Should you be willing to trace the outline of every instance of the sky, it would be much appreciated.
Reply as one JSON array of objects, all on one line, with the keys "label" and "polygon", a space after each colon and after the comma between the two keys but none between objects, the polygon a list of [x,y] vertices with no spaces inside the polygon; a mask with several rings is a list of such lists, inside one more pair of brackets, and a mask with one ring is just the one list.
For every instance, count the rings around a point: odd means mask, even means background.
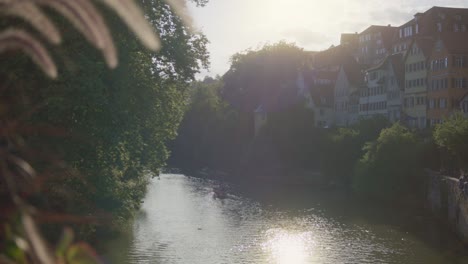
[{"label": "sky", "polygon": [[326,49],[332,45],[339,45],[340,33],[348,33],[361,32],[371,24],[399,26],[412,19],[414,14],[418,12],[423,12],[433,6],[462,7],[468,8],[468,0],[326,0],[210,0],[206,7],[198,7],[189,3],[189,10],[193,18],[194,26],[205,34],[210,42],[208,46],[211,59],[211,65],[210,69],[199,74],[198,79],[207,76],[223,75],[229,68],[229,58],[234,54],[251,48],[256,49],[268,43],[272,44],[282,40],[295,43],[306,50],[320,51]]}]

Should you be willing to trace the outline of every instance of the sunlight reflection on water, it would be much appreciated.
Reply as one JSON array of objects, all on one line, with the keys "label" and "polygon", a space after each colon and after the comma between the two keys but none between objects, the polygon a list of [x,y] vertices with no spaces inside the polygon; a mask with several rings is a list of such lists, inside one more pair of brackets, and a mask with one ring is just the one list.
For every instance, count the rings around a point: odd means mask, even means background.
[{"label": "sunlight reflection on water", "polygon": [[[150,186],[142,208],[142,213],[138,215],[128,235],[108,243],[110,263],[135,264],[153,263],[176,264],[217,264],[221,263],[244,264],[248,263],[261,264],[291,264],[314,263],[320,264],[353,263],[372,264],[376,263],[395,264],[438,264],[442,263],[453,264],[468,263],[464,249],[453,250],[458,245],[443,231],[438,231],[424,218],[415,218],[410,215],[398,215],[391,211],[384,211],[374,207],[363,206],[336,194],[318,194],[304,197],[301,193],[274,194],[281,199],[250,199],[228,186],[228,198],[223,200],[213,199],[213,188],[220,184],[213,181],[185,177],[181,175],[162,175],[160,180],[154,180]],[[448,248],[452,251],[451,256],[444,253]]]},{"label": "sunlight reflection on water", "polygon": [[269,229],[266,233],[267,241],[262,246],[263,250],[269,253],[271,263],[286,264],[297,264],[310,263],[311,258],[313,255],[313,248],[314,242],[312,232],[295,233],[282,229]]}]

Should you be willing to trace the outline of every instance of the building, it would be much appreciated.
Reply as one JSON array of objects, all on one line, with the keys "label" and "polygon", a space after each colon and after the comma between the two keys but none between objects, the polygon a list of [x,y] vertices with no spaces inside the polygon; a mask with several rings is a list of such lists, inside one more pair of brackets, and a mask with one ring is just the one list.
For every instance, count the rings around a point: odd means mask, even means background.
[{"label": "building", "polygon": [[356,59],[358,63],[371,67],[380,63],[387,55],[391,53],[392,45],[392,40],[394,36],[398,29],[397,27],[393,27],[390,25],[386,26],[382,26],[372,25],[359,34],[358,43],[358,49],[356,55]]},{"label": "building", "polygon": [[394,123],[400,121],[402,116],[403,108],[404,81],[405,75],[404,68],[403,55],[401,54],[394,54],[387,57],[382,66],[386,69],[386,75],[384,81],[384,89],[387,93],[387,116],[390,122]]},{"label": "building", "polygon": [[465,95],[468,90],[468,34],[460,34],[452,32],[442,34],[435,40],[429,60],[428,85],[428,106],[427,115],[430,125],[433,125],[441,122],[452,113],[459,108],[459,103]]},{"label": "building", "polygon": [[[304,92],[302,97],[306,99],[306,106],[313,110],[314,114],[314,125],[317,127],[327,128],[332,126],[334,122],[334,89],[338,72],[334,71],[324,71],[308,70],[303,73]],[[298,81],[298,87],[302,86],[300,81]],[[297,79],[300,80],[301,76]]]},{"label": "building", "polygon": [[434,42],[432,38],[426,37],[420,37],[414,39],[408,48],[409,52],[407,52],[404,61],[405,66],[404,69],[405,73],[404,86],[404,112],[405,114],[404,123],[411,127],[421,129],[426,128],[427,124],[427,79],[428,71],[427,66],[431,53]]},{"label": "building", "polygon": [[465,118],[468,118],[468,91],[462,98],[460,101],[459,106],[460,106],[460,110],[463,114]]},{"label": "building", "polygon": [[360,118],[369,118],[377,115],[381,115],[387,117],[392,122],[400,121],[402,114],[402,106],[403,88],[404,72],[403,59],[402,54],[394,54],[388,56],[378,65],[367,70],[365,78],[366,86],[360,90],[359,107],[359,114]]},{"label": "building", "polygon": [[440,7],[434,6],[425,12],[415,14],[414,18],[399,27],[393,39],[393,53],[405,53],[408,49],[415,37],[436,37],[438,34],[450,32],[459,33],[467,33],[468,21],[468,9],[464,8],[456,8]]},{"label": "building", "polygon": [[361,87],[365,86],[363,72],[360,67],[354,59],[350,57],[348,62],[344,63],[341,67],[336,80],[334,92],[334,109],[335,113],[334,118],[334,122],[336,126],[348,126],[357,122],[359,117],[359,113],[358,109],[359,105],[359,91]]}]

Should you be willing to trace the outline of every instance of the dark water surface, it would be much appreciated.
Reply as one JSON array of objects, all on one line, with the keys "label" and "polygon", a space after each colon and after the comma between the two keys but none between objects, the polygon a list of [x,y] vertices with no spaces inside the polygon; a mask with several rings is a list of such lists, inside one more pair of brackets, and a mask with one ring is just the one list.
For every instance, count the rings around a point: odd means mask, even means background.
[{"label": "dark water surface", "polygon": [[228,187],[228,198],[222,201],[213,198],[213,188],[220,183],[212,181],[167,174],[161,176],[160,180],[155,179],[150,186],[142,209],[128,235],[110,242],[108,259],[113,263],[307,263],[417,263],[425,264],[440,263],[468,263],[467,251],[447,229],[437,223],[423,211],[413,210],[393,210],[357,201],[339,193],[317,193],[297,191],[271,192],[267,195],[259,194],[253,195],[243,194],[232,186]]}]

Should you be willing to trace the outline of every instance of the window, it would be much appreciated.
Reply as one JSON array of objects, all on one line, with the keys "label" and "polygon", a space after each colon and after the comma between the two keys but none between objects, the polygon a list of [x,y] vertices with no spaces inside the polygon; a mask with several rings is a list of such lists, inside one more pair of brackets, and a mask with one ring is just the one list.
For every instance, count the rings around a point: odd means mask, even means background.
[{"label": "window", "polygon": [[453,27],[454,32],[459,32],[460,28],[459,30],[459,25],[458,24],[454,24]]},{"label": "window", "polygon": [[419,120],[419,128],[425,128],[426,124],[426,120],[425,117],[420,117]]},{"label": "window", "polygon": [[463,101],[462,106],[462,110],[464,113],[468,113],[468,101]]},{"label": "window", "polygon": [[440,108],[445,109],[447,107],[446,102],[446,98],[440,98],[439,100],[439,104]]},{"label": "window", "polygon": [[431,98],[429,101],[429,108],[431,109],[435,108],[435,100]]},{"label": "window", "polygon": [[466,28],[467,28],[465,24],[464,23],[461,27],[461,31],[464,32],[466,32]]},{"label": "window", "polygon": [[442,32],[442,25],[439,21],[437,24],[437,30],[438,32]]}]

